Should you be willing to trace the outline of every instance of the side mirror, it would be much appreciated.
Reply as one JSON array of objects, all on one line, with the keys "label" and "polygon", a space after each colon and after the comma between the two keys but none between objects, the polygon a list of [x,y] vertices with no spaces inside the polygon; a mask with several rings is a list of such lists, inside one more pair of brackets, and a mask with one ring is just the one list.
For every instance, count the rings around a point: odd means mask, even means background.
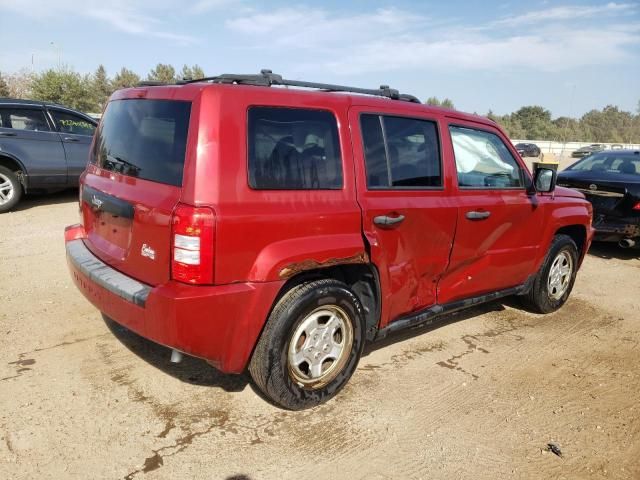
[{"label": "side mirror", "polygon": [[542,167],[537,167],[534,172],[534,181],[535,191],[543,193],[548,193],[553,192],[556,186],[557,178],[557,173],[555,169]]}]

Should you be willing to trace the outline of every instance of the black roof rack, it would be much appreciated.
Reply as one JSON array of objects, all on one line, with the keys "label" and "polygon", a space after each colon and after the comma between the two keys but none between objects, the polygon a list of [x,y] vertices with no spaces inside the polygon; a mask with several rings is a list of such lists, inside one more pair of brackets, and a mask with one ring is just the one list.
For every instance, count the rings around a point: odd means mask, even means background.
[{"label": "black roof rack", "polygon": [[[275,74],[270,70],[264,69],[258,74],[224,74],[217,76],[194,79],[187,79],[177,82],[177,84],[184,84],[200,82],[207,82],[223,84],[236,84],[260,86],[268,86],[277,85],[317,89],[328,92],[346,92],[364,94],[417,103],[421,103],[419,99],[412,95],[400,93],[397,89],[393,89],[386,85],[382,85],[377,89],[370,89],[337,85],[303,81],[283,79],[281,75]],[[147,86],[152,82],[142,82]]]}]

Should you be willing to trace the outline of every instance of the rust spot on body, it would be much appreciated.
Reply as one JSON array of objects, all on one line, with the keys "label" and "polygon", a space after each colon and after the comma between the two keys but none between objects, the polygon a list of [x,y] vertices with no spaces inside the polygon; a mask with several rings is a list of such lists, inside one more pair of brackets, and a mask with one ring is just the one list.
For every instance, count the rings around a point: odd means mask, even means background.
[{"label": "rust spot on body", "polygon": [[314,259],[309,259],[287,265],[280,270],[279,275],[281,279],[289,278],[300,272],[321,268],[325,268],[339,265],[350,264],[364,264],[369,262],[369,258],[367,252],[362,252],[352,256],[344,258],[331,258],[323,262],[319,262]]}]

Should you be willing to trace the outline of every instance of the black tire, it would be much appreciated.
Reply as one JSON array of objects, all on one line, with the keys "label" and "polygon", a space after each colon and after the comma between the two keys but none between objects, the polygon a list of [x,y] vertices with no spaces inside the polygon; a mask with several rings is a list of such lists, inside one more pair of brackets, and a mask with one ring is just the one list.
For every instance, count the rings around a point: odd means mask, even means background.
[{"label": "black tire", "polygon": [[[560,308],[567,300],[572,290],[576,276],[578,264],[578,250],[576,245],[572,238],[566,235],[556,235],[552,241],[549,251],[538,273],[537,273],[532,286],[528,293],[521,296],[521,299],[526,307],[537,313],[550,313]],[[559,295],[556,299],[549,288],[549,278],[551,269],[554,263],[560,256],[566,254],[571,260],[571,271],[566,288],[560,296],[561,289],[555,293]]]},{"label": "black tire", "polygon": [[[363,308],[355,295],[344,283],[331,279],[323,279],[305,283],[294,287],[281,297],[270,314],[251,359],[249,366],[249,371],[255,383],[265,396],[279,406],[292,410],[298,410],[311,407],[327,401],[334,396],[342,389],[356,369],[364,345],[365,337]],[[345,346],[339,362],[325,385],[304,385],[295,379],[289,356],[289,348],[294,336],[299,329],[316,311],[334,307],[347,316],[352,328],[345,324],[351,338],[351,349]]]},{"label": "black tire", "polygon": [[0,184],[5,183],[2,181],[6,178],[11,185],[12,189],[12,195],[10,199],[2,204],[3,199],[0,199],[0,214],[10,211],[20,201],[23,192],[21,183],[15,173],[11,170],[3,166],[0,166]]}]

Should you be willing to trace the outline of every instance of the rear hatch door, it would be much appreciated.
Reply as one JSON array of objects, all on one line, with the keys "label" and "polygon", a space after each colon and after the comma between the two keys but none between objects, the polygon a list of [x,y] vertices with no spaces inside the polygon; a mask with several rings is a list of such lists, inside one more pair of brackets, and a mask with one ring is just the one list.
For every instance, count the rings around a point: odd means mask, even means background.
[{"label": "rear hatch door", "polygon": [[181,196],[184,164],[187,151],[191,102],[179,100],[126,98],[111,101],[107,107],[95,136],[90,162],[81,184],[81,206],[83,223],[87,233],[86,246],[101,260],[130,277],[151,285],[164,284],[170,277],[171,215]]}]

